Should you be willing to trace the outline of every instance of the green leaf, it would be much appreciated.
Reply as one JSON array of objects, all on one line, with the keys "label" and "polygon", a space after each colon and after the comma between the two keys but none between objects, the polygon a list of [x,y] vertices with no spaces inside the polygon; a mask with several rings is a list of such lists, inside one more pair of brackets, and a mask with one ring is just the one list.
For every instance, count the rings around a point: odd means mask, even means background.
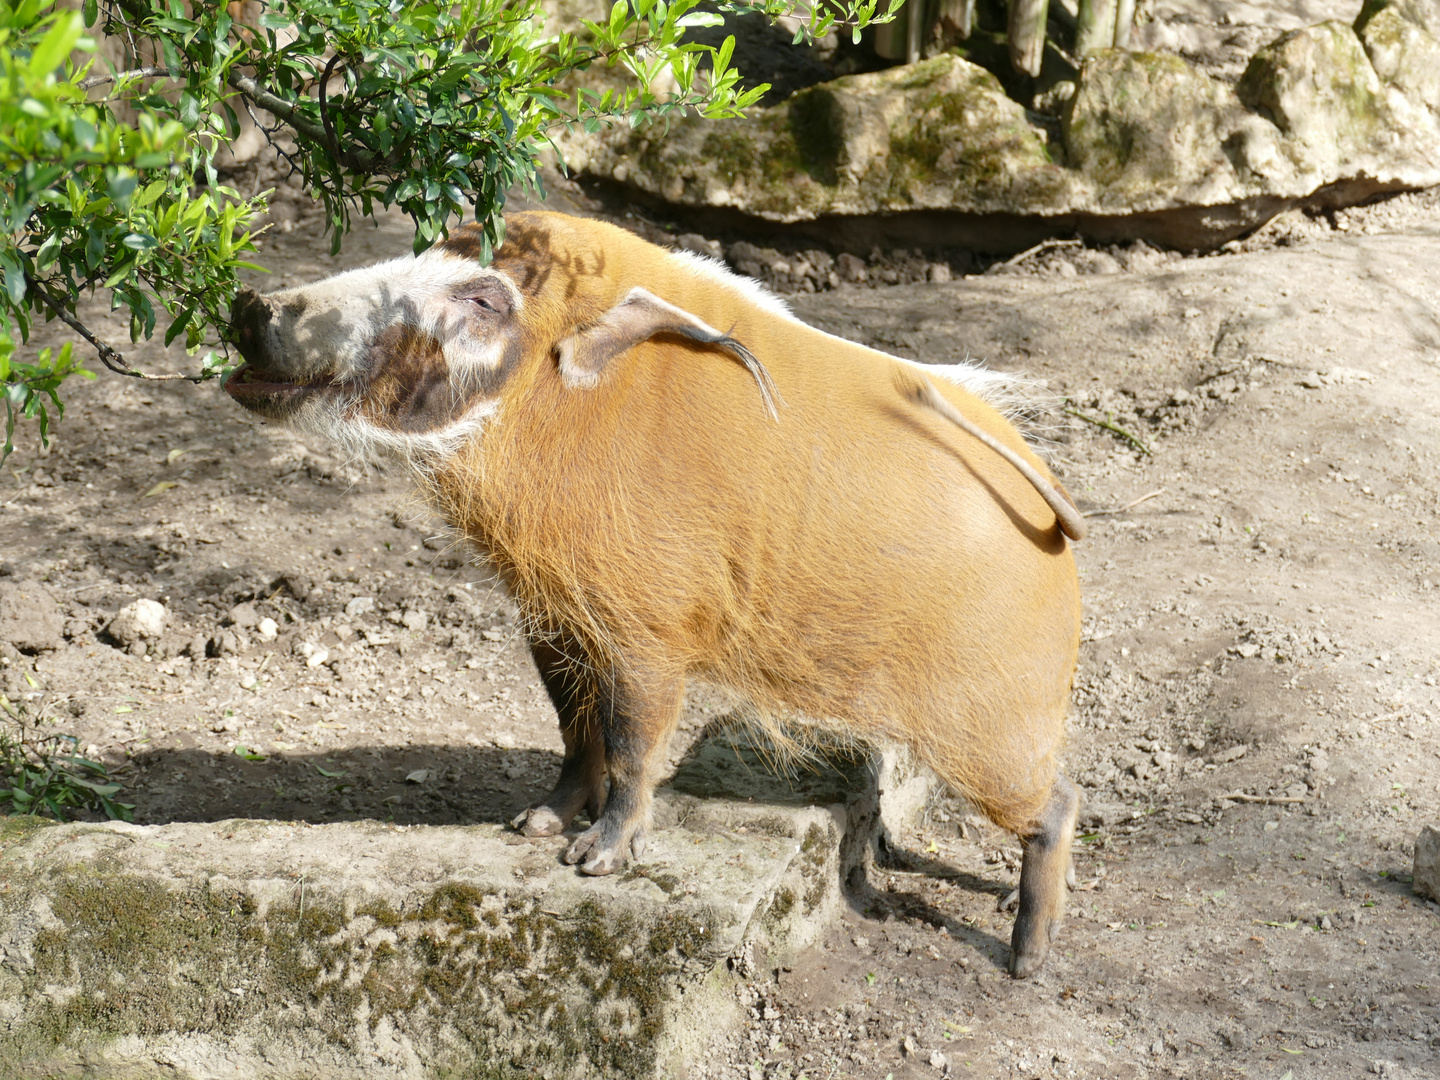
[{"label": "green leaf", "polygon": [[184,331],[194,316],[197,309],[198,303],[191,303],[181,310],[166,333],[164,339],[164,344],[168,347],[178,335]]},{"label": "green leaf", "polygon": [[66,11],[59,14],[51,28],[31,53],[29,66],[32,74],[41,78],[52,74],[76,46],[83,32],[83,27],[79,14],[73,11]]},{"label": "green leaf", "polygon": [[13,304],[19,306],[25,297],[27,286],[23,273],[13,250],[0,250],[0,272],[4,277],[5,293]]}]

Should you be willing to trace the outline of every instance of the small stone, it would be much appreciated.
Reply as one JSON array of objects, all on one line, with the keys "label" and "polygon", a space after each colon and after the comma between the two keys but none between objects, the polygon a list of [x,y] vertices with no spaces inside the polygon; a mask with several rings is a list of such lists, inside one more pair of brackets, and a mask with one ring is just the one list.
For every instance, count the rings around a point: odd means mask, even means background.
[{"label": "small stone", "polygon": [[1152,1055],[1158,1056],[1163,1054],[1165,1049],[1164,1043],[1162,1039],[1157,1039],[1150,1047],[1150,1051]]},{"label": "small stone", "polygon": [[165,629],[167,614],[165,607],[157,601],[146,599],[139,599],[121,608],[109,625],[108,630],[111,636],[122,645],[129,646],[141,640],[159,638]]},{"label": "small stone", "polygon": [[915,1039],[908,1035],[903,1038],[901,1046],[902,1054],[907,1057],[914,1057],[918,1054],[920,1049]]},{"label": "small stone", "polygon": [[0,640],[19,650],[32,651],[59,649],[63,644],[64,622],[56,601],[47,588],[34,581],[0,582]]},{"label": "small stone", "polygon": [[502,630],[496,627],[484,629],[481,635],[485,641],[497,642],[502,641],[505,635]]},{"label": "small stone", "polygon": [[324,664],[329,658],[329,650],[312,642],[302,641],[295,646],[295,652],[305,659],[307,668],[313,669]]},{"label": "small stone", "polygon": [[374,598],[366,596],[358,596],[351,599],[345,606],[344,611],[347,618],[353,619],[365,614],[373,612],[376,606]]},{"label": "small stone", "polygon": [[206,655],[214,657],[220,657],[237,653],[241,651],[242,643],[238,634],[233,629],[225,629],[218,634],[210,638],[206,647]]},{"label": "small stone", "polygon": [[272,642],[278,637],[278,625],[272,618],[266,617],[261,619],[258,625],[257,631],[259,639],[263,642]]},{"label": "small stone", "polygon": [[419,785],[425,783],[430,775],[430,770],[426,769],[418,769],[407,774],[405,778],[407,782]]},{"label": "small stone", "polygon": [[1418,894],[1440,903],[1440,829],[1428,825],[1421,832],[1416,840],[1413,877],[1413,889]]},{"label": "small stone", "polygon": [[1081,810],[1081,822],[1087,826],[1094,827],[1112,826],[1130,820],[1137,815],[1137,811],[1123,805],[1096,801],[1086,803]]},{"label": "small stone", "polygon": [[932,1050],[929,1056],[929,1064],[936,1069],[945,1069],[948,1063],[945,1053],[938,1050]]},{"label": "small stone", "polygon": [[719,242],[695,233],[687,233],[679,236],[676,241],[676,247],[681,250],[717,259],[723,259],[723,249]]},{"label": "small stone", "polygon": [[836,258],[836,269],[842,281],[853,283],[861,283],[867,280],[868,275],[865,264],[860,258],[850,253],[843,253]]},{"label": "small stone", "polygon": [[1245,755],[1248,750],[1248,744],[1240,744],[1231,747],[1214,755],[1211,760],[1216,764],[1222,764],[1234,761]]},{"label": "small stone", "polygon": [[402,614],[401,623],[408,629],[417,632],[424,630],[428,622],[428,616],[425,612],[416,610],[407,610]]},{"label": "small stone", "polygon": [[253,604],[246,602],[234,606],[222,621],[222,625],[234,626],[246,629],[254,628],[258,625],[260,618]]},{"label": "small stone", "polygon": [[932,283],[943,283],[952,281],[952,274],[951,267],[946,263],[935,262],[928,265],[926,272],[927,280]]}]

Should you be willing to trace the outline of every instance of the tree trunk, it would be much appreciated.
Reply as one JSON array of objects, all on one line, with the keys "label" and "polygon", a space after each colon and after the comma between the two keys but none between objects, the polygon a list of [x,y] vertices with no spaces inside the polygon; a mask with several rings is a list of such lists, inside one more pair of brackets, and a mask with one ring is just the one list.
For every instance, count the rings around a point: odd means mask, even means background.
[{"label": "tree trunk", "polygon": [[1048,0],[1010,0],[1008,31],[1008,40],[1012,65],[1018,71],[1034,76],[1039,76],[1045,44]]},{"label": "tree trunk", "polygon": [[1125,49],[1129,47],[1130,38],[1133,27],[1135,12],[1135,0],[1118,0],[1114,41],[1115,48]]},{"label": "tree trunk", "polygon": [[[1076,39],[1076,55],[1083,57],[1114,46],[1116,38],[1116,14],[1117,0],[1079,0],[1079,8]],[[1133,0],[1130,0],[1132,18],[1133,14]]]},{"label": "tree trunk", "polygon": [[[909,19],[914,5],[914,0],[900,9],[892,22],[875,27],[875,50],[877,55],[887,60],[899,60],[905,57],[907,44]],[[892,0],[886,10],[892,10],[898,5]]]},{"label": "tree trunk", "polygon": [[940,28],[942,47],[947,47],[956,40],[965,40],[969,38],[974,22],[976,0],[939,0],[937,16]]}]

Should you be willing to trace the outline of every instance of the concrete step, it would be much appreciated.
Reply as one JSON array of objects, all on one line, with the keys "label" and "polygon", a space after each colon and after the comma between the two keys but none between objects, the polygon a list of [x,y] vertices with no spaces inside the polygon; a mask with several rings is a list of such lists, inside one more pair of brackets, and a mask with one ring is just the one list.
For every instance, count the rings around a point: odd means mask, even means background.
[{"label": "concrete step", "polygon": [[677,1077],[737,1015],[733,968],[777,963],[816,940],[837,913],[844,878],[865,863],[879,816],[875,778],[895,776],[893,767],[831,761],[788,780],[777,779],[751,745],[722,738],[706,741],[657,798],[656,824],[645,859],[608,878],[586,878],[560,860],[568,839],[528,840],[499,826],[409,827],[370,822],[319,825],[249,820],[139,827],[122,823],[46,825],[34,819],[0,818],[0,1076],[281,1080],[461,1077]]}]

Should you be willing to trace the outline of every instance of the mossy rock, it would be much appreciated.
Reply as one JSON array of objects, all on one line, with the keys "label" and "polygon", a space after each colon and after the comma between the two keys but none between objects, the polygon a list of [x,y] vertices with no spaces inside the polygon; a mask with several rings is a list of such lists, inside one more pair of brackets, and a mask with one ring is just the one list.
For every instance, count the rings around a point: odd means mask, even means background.
[{"label": "mossy rock", "polygon": [[1222,145],[1246,120],[1243,107],[1230,89],[1172,55],[1111,50],[1087,59],[1064,115],[1062,128],[1068,164],[1084,172],[1096,185],[1101,205],[1147,209],[1157,195],[1199,203],[1221,201],[1238,180]]},{"label": "mossy rock", "polygon": [[1440,35],[1440,6],[1435,6],[1432,18],[1422,19],[1421,15],[1431,15],[1431,5],[1424,5],[1412,1],[1369,5],[1355,24],[1359,37],[1377,75],[1382,82],[1397,89],[1411,102],[1435,112],[1440,112]]},{"label": "mossy rock", "polygon": [[744,208],[746,212],[779,221],[807,220],[824,215],[931,209],[1001,210],[1022,204],[1039,207],[1065,201],[1068,173],[1050,158],[1043,132],[1030,124],[1022,107],[1007,97],[993,74],[954,55],[944,55],[913,65],[842,78],[801,91],[784,104],[743,118],[717,122],[691,118],[673,125],[665,136],[643,130],[582,154],[585,168],[680,205]]},{"label": "mossy rock", "polygon": [[755,947],[783,960],[824,932],[840,905],[842,834],[854,775],[825,769],[803,784],[753,780],[743,801],[665,790],[657,800],[658,827],[644,861],[608,878],[586,878],[559,860],[565,838],[530,842],[496,826],[397,828],[369,822],[325,825],[254,821],[138,826],[119,823],[48,826],[34,817],[0,820],[0,1077],[128,1080],[132,1077],[244,1075],[259,1080],[333,1080],[371,1074],[406,1080],[545,1078],[552,1080],[636,1080],[682,1073],[701,1042],[734,1018],[736,1006],[726,958]]},{"label": "mossy rock", "polygon": [[1236,88],[1241,101],[1275,124],[1286,137],[1289,150],[1309,171],[1322,174],[1339,172],[1345,161],[1373,153],[1387,139],[1391,117],[1379,80],[1352,26],[1338,21],[1329,21],[1284,35],[1254,55]]}]

